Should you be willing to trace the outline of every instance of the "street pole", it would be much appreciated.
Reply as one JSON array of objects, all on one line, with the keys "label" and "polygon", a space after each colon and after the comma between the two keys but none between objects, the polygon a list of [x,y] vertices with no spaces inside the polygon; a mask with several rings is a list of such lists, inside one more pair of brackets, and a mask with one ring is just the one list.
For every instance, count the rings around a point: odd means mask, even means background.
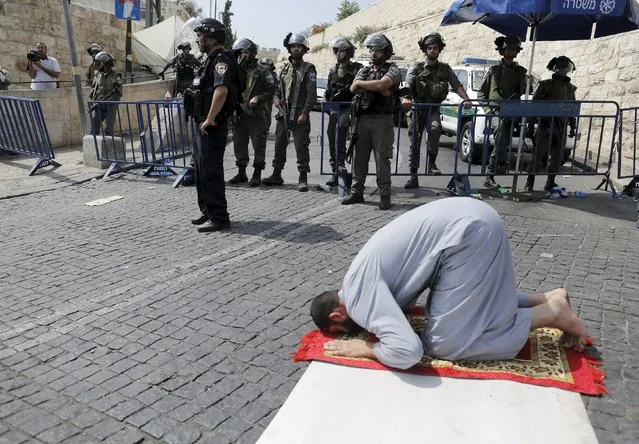
[{"label": "street pole", "polygon": [[146,3],[146,26],[147,28],[153,26],[153,0],[147,0]]},{"label": "street pole", "polygon": [[70,13],[68,0],[61,0],[65,22],[69,49],[72,67],[72,71],[76,95],[83,135],[87,134],[87,119],[82,87],[82,83],[80,78],[81,72],[81,68],[79,65],[76,50],[74,35]]},{"label": "street pole", "polygon": [[132,25],[131,20],[126,20],[126,28],[125,51],[125,83],[133,83],[132,74]]},{"label": "street pole", "polygon": [[215,15],[212,17],[215,19],[217,19],[217,0],[215,0]]},{"label": "street pole", "polygon": [[212,8],[213,0],[210,0],[209,3],[209,17],[212,17]]}]

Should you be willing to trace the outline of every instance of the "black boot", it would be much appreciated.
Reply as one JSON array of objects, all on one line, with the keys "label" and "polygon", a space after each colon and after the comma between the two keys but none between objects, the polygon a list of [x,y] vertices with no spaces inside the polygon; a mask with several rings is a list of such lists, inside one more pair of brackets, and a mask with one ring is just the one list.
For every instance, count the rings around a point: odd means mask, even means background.
[{"label": "black boot", "polygon": [[307,192],[308,190],[307,177],[307,172],[301,172],[299,173],[298,184],[298,190],[301,192]]},{"label": "black boot", "polygon": [[364,202],[364,199],[363,194],[359,193],[353,193],[341,201],[342,206],[343,205],[349,205],[353,204],[362,203]]},{"label": "black boot", "polygon": [[203,214],[201,216],[195,219],[192,219],[191,222],[194,225],[201,225],[208,221],[209,221],[209,219],[207,215]]},{"label": "black boot", "polygon": [[331,177],[331,179],[326,182],[326,185],[332,187],[337,186],[338,184],[338,177],[336,173],[334,172]]},{"label": "black boot", "polygon": [[283,179],[281,175],[281,169],[279,169],[275,168],[272,175],[269,177],[262,179],[262,184],[269,186],[270,185],[281,185],[284,183]]},{"label": "black boot", "polygon": [[381,197],[380,195],[379,209],[382,210],[389,210],[391,207],[391,202],[390,195],[382,195]]},{"label": "black boot", "polygon": [[257,169],[254,169],[254,171],[249,183],[250,188],[251,187],[256,187],[260,185],[261,183],[261,170]]},{"label": "black boot", "polygon": [[525,184],[524,189],[527,192],[533,192],[534,188],[535,176],[531,175],[529,175]]},{"label": "black boot", "polygon": [[228,229],[231,227],[230,221],[211,221],[208,223],[197,228],[199,233],[215,232]]},{"label": "black boot", "polygon": [[238,166],[238,173],[228,181],[229,184],[234,185],[236,184],[248,182],[248,178],[246,174],[246,167],[244,167],[240,166],[239,168]]},{"label": "black boot", "polygon": [[428,169],[428,174],[433,175],[441,175],[441,171],[440,170],[437,166],[435,160],[436,162],[436,157],[431,157],[429,158]]},{"label": "black boot", "polygon": [[406,183],[404,186],[405,189],[415,189],[419,187],[419,185],[418,178],[416,174],[412,174],[410,178]]},{"label": "black boot", "polygon": [[487,175],[485,179],[484,186],[489,189],[496,189],[500,188],[500,186],[495,180],[494,176],[489,174],[490,175]]}]

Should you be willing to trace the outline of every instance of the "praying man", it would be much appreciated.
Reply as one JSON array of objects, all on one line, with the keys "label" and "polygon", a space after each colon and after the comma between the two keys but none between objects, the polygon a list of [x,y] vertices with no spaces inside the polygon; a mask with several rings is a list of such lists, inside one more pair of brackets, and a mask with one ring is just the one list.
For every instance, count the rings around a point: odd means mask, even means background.
[{"label": "praying man", "polygon": [[[546,293],[528,295],[517,291],[511,253],[504,225],[496,211],[486,203],[470,198],[454,197],[431,202],[405,213],[376,232],[364,246],[352,262],[339,291],[326,291],[311,302],[311,315],[318,328],[328,334],[353,333],[364,330],[376,335],[376,342],[355,339],[330,341],[324,346],[332,355],[375,359],[390,367],[406,369],[418,363],[425,354],[445,360],[505,360],[514,358],[523,347],[531,330],[543,327],[557,328],[563,331],[561,340],[566,347],[582,351],[588,338],[587,331],[570,306],[566,290],[558,289]],[[426,326],[420,337],[411,327],[404,312],[415,305],[420,294],[427,289],[431,290],[426,305]]]}]

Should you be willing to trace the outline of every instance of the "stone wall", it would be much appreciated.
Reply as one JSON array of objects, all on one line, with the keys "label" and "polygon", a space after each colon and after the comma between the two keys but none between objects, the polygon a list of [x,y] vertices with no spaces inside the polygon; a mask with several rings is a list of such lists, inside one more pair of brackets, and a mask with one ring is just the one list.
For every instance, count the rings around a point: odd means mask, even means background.
[{"label": "stone wall", "polygon": [[[0,95],[36,99],[40,101],[52,144],[54,148],[71,145],[81,144],[83,135],[75,91],[75,88],[61,88],[59,89],[34,91],[29,89],[5,91],[0,91]],[[167,90],[171,90],[172,81],[168,80],[164,81],[154,81],[124,85],[122,101],[131,101],[162,100]],[[89,87],[83,87],[83,94],[86,103],[90,91]],[[134,126],[136,117],[133,111],[132,124]]]}]

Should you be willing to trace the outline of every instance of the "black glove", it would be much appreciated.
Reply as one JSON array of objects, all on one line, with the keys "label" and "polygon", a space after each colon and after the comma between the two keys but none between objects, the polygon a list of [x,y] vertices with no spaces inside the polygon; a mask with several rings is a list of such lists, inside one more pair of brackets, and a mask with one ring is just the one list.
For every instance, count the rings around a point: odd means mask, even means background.
[{"label": "black glove", "polygon": [[574,127],[570,127],[570,130],[568,136],[570,138],[574,138],[576,134],[575,132],[575,128]]}]

